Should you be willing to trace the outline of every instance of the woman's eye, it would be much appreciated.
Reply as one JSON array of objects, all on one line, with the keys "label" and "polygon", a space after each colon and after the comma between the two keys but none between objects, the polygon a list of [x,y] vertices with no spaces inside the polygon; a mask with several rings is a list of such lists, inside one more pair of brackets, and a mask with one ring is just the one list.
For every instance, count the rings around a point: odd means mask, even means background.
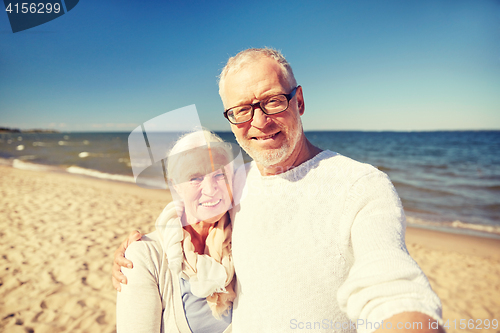
[{"label": "woman's eye", "polygon": [[215,175],[215,177],[217,180],[221,180],[225,178],[225,177],[224,173],[219,173]]},{"label": "woman's eye", "polygon": [[202,182],[203,181],[203,177],[194,177],[190,179],[190,182],[193,184],[198,184]]}]

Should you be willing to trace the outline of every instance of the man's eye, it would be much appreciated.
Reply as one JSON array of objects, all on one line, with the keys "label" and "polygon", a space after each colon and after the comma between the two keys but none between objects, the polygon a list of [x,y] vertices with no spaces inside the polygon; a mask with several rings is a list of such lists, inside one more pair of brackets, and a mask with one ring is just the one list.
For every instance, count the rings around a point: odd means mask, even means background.
[{"label": "man's eye", "polygon": [[270,108],[277,107],[281,105],[283,101],[281,99],[277,98],[271,98],[270,100],[266,101],[266,107]]},{"label": "man's eye", "polygon": [[251,106],[243,106],[234,110],[234,115],[239,116],[244,115],[250,112],[251,112]]}]

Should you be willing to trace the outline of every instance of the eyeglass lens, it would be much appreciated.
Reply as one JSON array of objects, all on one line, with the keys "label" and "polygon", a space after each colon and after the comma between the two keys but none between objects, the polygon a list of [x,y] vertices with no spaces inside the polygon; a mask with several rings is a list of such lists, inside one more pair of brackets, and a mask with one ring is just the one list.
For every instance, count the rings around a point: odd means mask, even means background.
[{"label": "eyeglass lens", "polygon": [[284,111],[288,106],[288,99],[283,95],[277,95],[253,105],[245,105],[233,108],[228,111],[228,116],[231,121],[238,123],[249,121],[253,116],[253,111],[257,105],[268,115],[275,114]]}]

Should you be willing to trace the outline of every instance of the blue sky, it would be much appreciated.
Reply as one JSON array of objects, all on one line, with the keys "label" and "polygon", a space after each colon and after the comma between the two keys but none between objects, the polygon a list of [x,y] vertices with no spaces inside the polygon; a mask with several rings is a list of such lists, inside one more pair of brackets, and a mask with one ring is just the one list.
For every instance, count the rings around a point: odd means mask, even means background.
[{"label": "blue sky", "polygon": [[231,1],[109,1],[81,0],[74,9],[57,19],[25,31],[12,33],[6,12],[0,14],[0,126],[23,128],[53,128],[65,131],[130,131],[140,124],[162,113],[196,103],[202,125],[214,130],[229,130],[229,125],[223,117],[216,79],[227,58],[246,48],[269,46],[280,49],[291,63],[298,83],[303,86],[306,105],[303,121],[305,130],[427,130],[500,129],[500,1],[428,1],[424,0],[392,1],[258,1],[238,3]]}]

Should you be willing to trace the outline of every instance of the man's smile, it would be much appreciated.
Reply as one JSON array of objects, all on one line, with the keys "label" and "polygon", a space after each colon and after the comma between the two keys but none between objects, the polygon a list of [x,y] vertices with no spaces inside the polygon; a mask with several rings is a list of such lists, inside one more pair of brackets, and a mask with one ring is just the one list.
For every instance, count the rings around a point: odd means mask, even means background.
[{"label": "man's smile", "polygon": [[278,134],[282,132],[280,131],[277,132],[269,135],[261,136],[257,136],[251,137],[252,140],[263,141],[269,140],[271,139],[275,139]]}]

